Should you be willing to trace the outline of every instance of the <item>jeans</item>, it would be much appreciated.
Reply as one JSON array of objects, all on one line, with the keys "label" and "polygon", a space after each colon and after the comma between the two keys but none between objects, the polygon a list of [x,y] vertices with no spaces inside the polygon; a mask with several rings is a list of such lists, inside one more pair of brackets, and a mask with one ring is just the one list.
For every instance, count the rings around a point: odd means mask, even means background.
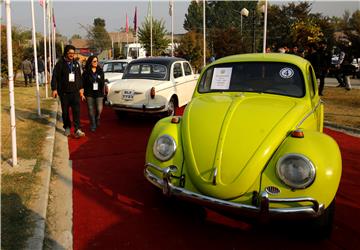
[{"label": "jeans", "polygon": [[93,97],[87,96],[86,98],[87,100],[88,112],[90,124],[90,126],[93,130],[94,129],[98,126],[100,119],[101,114],[103,107],[103,97]]},{"label": "jeans", "polygon": [[29,74],[24,73],[25,85],[26,86],[28,86],[28,82],[30,86],[32,83],[32,74],[31,73]]},{"label": "jeans", "polygon": [[61,105],[62,111],[63,127],[64,129],[69,128],[71,128],[71,123],[69,111],[71,107],[73,120],[75,131],[80,128],[80,97],[79,92],[74,92],[72,93],[62,93],[60,96]]},{"label": "jeans", "polygon": [[45,83],[45,72],[39,72],[38,75],[39,85],[44,85]]}]

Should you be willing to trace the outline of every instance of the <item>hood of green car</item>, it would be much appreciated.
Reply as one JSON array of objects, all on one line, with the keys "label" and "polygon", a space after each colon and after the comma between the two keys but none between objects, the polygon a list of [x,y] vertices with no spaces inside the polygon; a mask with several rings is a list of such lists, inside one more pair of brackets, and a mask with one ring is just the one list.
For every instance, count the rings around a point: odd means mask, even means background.
[{"label": "hood of green car", "polygon": [[207,195],[223,199],[232,199],[240,196],[247,192],[257,179],[267,162],[288,133],[295,128],[306,112],[306,105],[301,101],[297,101],[291,98],[265,94],[226,94],[222,93],[202,95],[194,98],[188,106],[183,118],[183,139],[187,171],[192,182],[198,190]]}]

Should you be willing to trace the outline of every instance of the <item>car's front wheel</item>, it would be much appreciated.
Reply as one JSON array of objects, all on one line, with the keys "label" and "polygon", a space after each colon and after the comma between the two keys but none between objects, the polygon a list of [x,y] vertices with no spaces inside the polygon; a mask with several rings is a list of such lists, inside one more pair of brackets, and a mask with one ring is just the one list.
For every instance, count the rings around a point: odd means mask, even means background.
[{"label": "car's front wheel", "polygon": [[121,111],[117,110],[115,111],[118,118],[121,119],[125,118],[126,114],[126,112],[125,111]]},{"label": "car's front wheel", "polygon": [[319,236],[323,238],[327,238],[331,236],[331,232],[332,232],[334,218],[335,212],[335,198],[326,209],[322,215],[314,220],[313,229],[317,231],[315,233]]},{"label": "car's front wheel", "polygon": [[177,105],[176,99],[173,97],[172,97],[169,102],[168,105],[167,116],[174,116],[176,111]]}]

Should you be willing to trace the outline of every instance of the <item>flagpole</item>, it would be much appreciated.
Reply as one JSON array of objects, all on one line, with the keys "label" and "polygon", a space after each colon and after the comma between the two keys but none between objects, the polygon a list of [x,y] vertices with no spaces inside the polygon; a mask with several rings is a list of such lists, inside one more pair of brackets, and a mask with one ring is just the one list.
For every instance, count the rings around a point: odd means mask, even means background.
[{"label": "flagpole", "polygon": [[128,43],[128,33],[129,29],[128,16],[126,12],[126,26],[125,31],[126,31],[127,45]]},{"label": "flagpole", "polygon": [[47,52],[46,35],[46,5],[47,5],[46,1],[47,0],[43,1],[43,21],[44,45],[44,64],[45,70],[44,74],[45,78],[45,98],[48,98],[48,89],[47,66],[46,60],[47,58]]},{"label": "flagpole", "polygon": [[52,39],[53,45],[53,65],[55,65],[56,61],[56,27],[54,15],[54,10],[52,7],[53,26],[53,41]]},{"label": "flagpole", "polygon": [[153,54],[153,40],[152,25],[152,18],[153,20],[152,12],[152,0],[150,0],[150,55],[152,58]]},{"label": "flagpole", "polygon": [[203,64],[205,68],[206,65],[206,23],[205,6],[206,0],[203,0]]},{"label": "flagpole", "polygon": [[10,0],[5,0],[6,12],[7,24],[6,28],[7,46],[8,73],[9,94],[10,98],[10,122],[12,142],[12,167],[17,166],[17,154],[16,133],[16,124],[15,111],[14,88],[14,78],[13,65],[13,61],[12,36],[11,13],[11,11]]},{"label": "flagpole", "polygon": [[173,35],[174,25],[174,2],[175,1],[171,0],[171,55],[173,58],[174,54],[174,42],[173,37],[174,33]]},{"label": "flagpole", "polygon": [[35,72],[35,78],[36,86],[37,100],[38,116],[41,116],[40,101],[39,87],[38,70],[37,52],[36,33],[35,21],[34,10],[34,4],[33,0],[31,0],[31,4],[32,20],[32,34],[33,48],[34,54]]},{"label": "flagpole", "polygon": [[267,19],[268,5],[267,0],[265,0],[264,11],[264,26],[263,43],[263,53],[266,53],[266,48],[267,32]]},{"label": "flagpole", "polygon": [[[47,8],[47,12],[48,26],[48,49],[49,55],[47,59],[46,57],[46,64],[49,63],[49,81],[51,84],[52,74],[52,57],[51,40],[51,7],[50,0],[49,0]],[[49,57],[49,61],[48,59]]]}]

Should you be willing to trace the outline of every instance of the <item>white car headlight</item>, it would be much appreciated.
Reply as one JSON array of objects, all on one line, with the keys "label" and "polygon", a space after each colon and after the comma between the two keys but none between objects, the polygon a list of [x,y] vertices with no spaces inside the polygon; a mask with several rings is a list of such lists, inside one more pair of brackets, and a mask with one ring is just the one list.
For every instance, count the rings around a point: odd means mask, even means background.
[{"label": "white car headlight", "polygon": [[315,179],[315,175],[316,171],[314,165],[309,159],[302,155],[298,154],[287,154],[280,158],[277,163],[276,168],[277,174],[280,179],[287,185],[292,188],[297,189],[302,189],[307,187],[311,185]]},{"label": "white car headlight", "polygon": [[161,161],[166,161],[170,159],[174,154],[176,150],[176,143],[174,139],[171,136],[167,135],[163,135],[159,137],[158,137],[155,142],[153,146],[153,152],[156,158]]}]

